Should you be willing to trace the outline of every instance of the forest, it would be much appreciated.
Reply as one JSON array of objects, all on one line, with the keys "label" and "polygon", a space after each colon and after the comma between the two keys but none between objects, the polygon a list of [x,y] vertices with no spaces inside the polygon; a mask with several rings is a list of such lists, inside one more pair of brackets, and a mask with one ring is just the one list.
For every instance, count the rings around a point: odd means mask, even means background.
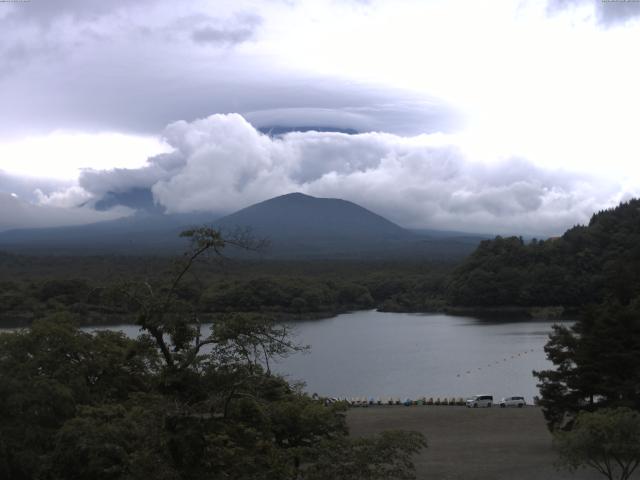
[{"label": "forest", "polygon": [[[250,261],[217,258],[195,266],[178,293],[185,300],[193,301],[202,314],[213,316],[229,312],[258,312],[271,314],[283,319],[322,318],[346,311],[376,308],[389,311],[430,311],[441,309],[444,304],[446,275],[451,271],[452,264],[431,262],[289,261]],[[88,325],[125,323],[131,319],[131,311],[110,301],[110,291],[130,281],[151,281],[164,277],[176,260],[165,257],[46,257],[5,254],[0,256],[0,327],[25,326],[51,312],[65,311],[75,315],[81,324]]]},{"label": "forest", "polygon": [[536,306],[556,305],[571,308],[579,308],[600,303],[606,300],[616,299],[625,304],[632,300],[640,288],[640,200],[635,199],[611,209],[599,212],[593,215],[588,225],[573,227],[560,237],[526,242],[520,237],[498,238],[481,242],[475,252],[453,271],[447,284],[447,298],[453,305],[498,306],[503,305]]}]

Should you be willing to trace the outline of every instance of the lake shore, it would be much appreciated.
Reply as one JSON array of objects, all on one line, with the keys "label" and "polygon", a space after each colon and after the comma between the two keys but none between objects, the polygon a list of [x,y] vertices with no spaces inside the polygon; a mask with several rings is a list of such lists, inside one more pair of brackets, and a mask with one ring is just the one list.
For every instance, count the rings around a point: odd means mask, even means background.
[{"label": "lake shore", "polygon": [[418,480],[558,480],[597,479],[601,476],[586,470],[581,470],[573,474],[566,471],[558,471],[554,465],[556,456],[552,448],[552,437],[546,427],[541,410],[537,407],[502,409],[497,407],[486,409],[469,409],[465,407],[431,406],[377,406],[366,408],[353,408],[348,411],[347,418],[352,436],[369,436],[384,430],[398,429],[419,431],[425,435],[429,447],[415,457]]}]

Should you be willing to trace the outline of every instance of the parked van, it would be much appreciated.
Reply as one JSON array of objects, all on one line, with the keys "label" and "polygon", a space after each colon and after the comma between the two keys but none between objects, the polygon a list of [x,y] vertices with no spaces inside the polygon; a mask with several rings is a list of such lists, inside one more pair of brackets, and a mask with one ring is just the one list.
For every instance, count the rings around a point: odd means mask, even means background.
[{"label": "parked van", "polygon": [[509,397],[503,398],[500,402],[500,407],[516,407],[521,408],[525,406],[526,404],[524,397],[520,396],[511,396],[513,397]]},{"label": "parked van", "polygon": [[471,398],[466,400],[466,406],[469,408],[488,407],[492,407],[493,401],[493,396],[484,394],[482,395],[475,395]]}]

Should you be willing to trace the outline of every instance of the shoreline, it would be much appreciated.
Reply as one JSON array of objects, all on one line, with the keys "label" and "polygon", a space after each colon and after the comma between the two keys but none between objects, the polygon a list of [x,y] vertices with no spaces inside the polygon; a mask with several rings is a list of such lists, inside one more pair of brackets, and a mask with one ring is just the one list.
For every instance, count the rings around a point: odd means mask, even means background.
[{"label": "shoreline", "polygon": [[[233,313],[260,314],[274,317],[277,323],[290,323],[330,319],[339,315],[364,311],[371,311],[383,313],[401,313],[430,315],[441,314],[456,317],[474,317],[480,319],[504,319],[528,321],[535,320],[556,320],[561,321],[574,320],[580,313],[575,309],[569,309],[559,306],[535,307],[515,307],[511,306],[497,307],[463,307],[445,306],[441,308],[428,310],[389,310],[382,308],[360,309],[344,309],[301,313],[260,311],[240,312]],[[112,327],[124,325],[135,325],[134,321],[128,322],[127,318],[134,318],[136,315],[119,313],[107,314],[101,317],[95,312],[89,312],[90,321],[78,321],[78,326],[82,328],[93,327]],[[40,319],[35,317],[32,312],[15,312],[7,318],[0,318],[0,330],[28,328],[33,321]],[[202,323],[211,323],[216,316],[224,315],[226,312],[204,312]],[[77,316],[82,315],[70,309],[69,314]]]}]

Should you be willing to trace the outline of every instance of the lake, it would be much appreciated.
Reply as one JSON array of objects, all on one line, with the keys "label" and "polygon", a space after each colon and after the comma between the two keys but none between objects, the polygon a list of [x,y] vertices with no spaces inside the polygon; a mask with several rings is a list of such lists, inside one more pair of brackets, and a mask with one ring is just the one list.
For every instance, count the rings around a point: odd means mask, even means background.
[{"label": "lake", "polygon": [[405,314],[362,311],[317,321],[297,322],[294,326],[299,343],[312,345],[311,353],[304,355],[295,355],[279,363],[277,370],[292,379],[304,379],[310,392],[333,396],[394,396],[414,398],[418,396],[449,397],[465,397],[478,393],[493,394],[495,398],[523,394],[529,402],[538,392],[532,371],[549,368],[543,349],[554,321],[492,321],[438,314]]},{"label": "lake", "polygon": [[[326,319],[290,323],[298,343],[311,345],[310,352],[291,356],[276,363],[273,368],[291,381],[304,380],[310,393],[315,392],[323,396],[410,397],[465,397],[478,393],[493,394],[496,399],[506,396],[523,395],[529,403],[538,392],[532,371],[549,368],[543,349],[554,321],[491,320],[435,314],[412,314],[359,311]],[[134,326],[111,327],[121,329],[131,336],[137,336],[138,329]]]}]

